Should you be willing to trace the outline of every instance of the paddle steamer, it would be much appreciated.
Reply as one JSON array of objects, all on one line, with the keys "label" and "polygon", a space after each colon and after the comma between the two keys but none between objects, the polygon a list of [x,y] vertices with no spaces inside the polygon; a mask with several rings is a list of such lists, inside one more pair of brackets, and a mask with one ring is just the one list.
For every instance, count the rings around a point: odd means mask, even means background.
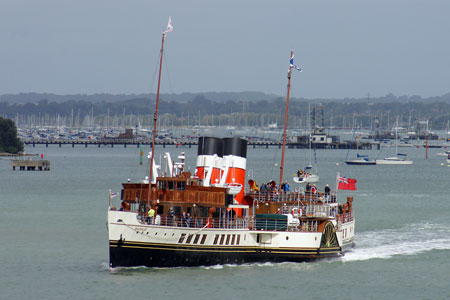
[{"label": "paddle steamer", "polygon": [[239,264],[257,262],[299,262],[341,255],[346,247],[353,243],[355,221],[353,217],[351,196],[342,206],[337,203],[335,195],[326,195],[319,193],[292,192],[280,191],[283,175],[289,95],[292,68],[298,69],[293,63],[293,54],[291,50],[283,141],[283,147],[279,185],[271,184],[267,192],[259,192],[252,180],[246,189],[245,177],[247,154],[247,141],[240,138],[199,137],[195,174],[185,171],[184,154],[179,157],[180,162],[174,163],[169,153],[165,154],[164,166],[155,165],[154,158],[161,72],[165,35],[173,29],[169,18],[169,24],[162,37],[160,68],[154,120],[153,139],[148,180],[134,183],[130,182],[123,183],[120,210],[111,204],[111,191],[107,220],[111,267],[132,266],[165,267],[194,266],[225,264]]},{"label": "paddle steamer", "polygon": [[[346,247],[353,243],[355,224],[352,208],[352,197],[348,197],[346,204],[339,205],[334,195],[314,194],[302,192],[276,192],[275,188],[263,193],[253,189],[253,181],[245,188],[246,149],[247,141],[239,138],[220,138],[201,137],[199,141],[196,172],[192,174],[184,170],[184,155],[180,155],[181,162],[172,164],[170,154],[165,153],[165,167],[155,165],[155,174],[150,184],[147,179],[137,183],[125,182],[121,192],[122,208],[117,209],[110,205],[108,212],[108,227],[111,267],[128,266],[168,267],[225,264],[237,264],[257,262],[281,262],[286,261],[299,262],[341,255]],[[155,211],[155,216],[149,219],[147,212],[152,207]],[[166,174],[160,174],[161,169],[166,169],[171,170]]]}]

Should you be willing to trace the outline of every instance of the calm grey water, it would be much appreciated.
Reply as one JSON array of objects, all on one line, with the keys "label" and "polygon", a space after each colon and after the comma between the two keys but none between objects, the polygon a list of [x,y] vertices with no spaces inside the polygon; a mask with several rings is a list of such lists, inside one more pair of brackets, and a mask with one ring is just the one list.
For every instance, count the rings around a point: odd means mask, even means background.
[{"label": "calm grey water", "polygon": [[[344,202],[346,195],[353,195],[356,218],[356,247],[342,258],[310,263],[255,264],[251,265],[164,269],[134,268],[109,270],[108,265],[108,245],[106,225],[106,214],[108,189],[119,193],[121,184],[125,179],[139,180],[145,175],[146,166],[139,166],[139,149],[132,147],[89,147],[68,145],[61,148],[56,146],[26,147],[28,153],[44,153],[51,162],[51,172],[35,172],[13,171],[8,160],[0,160],[0,292],[0,299],[135,299],[139,298],[162,299],[225,299],[250,297],[254,299],[326,299],[450,299],[450,170],[443,157],[436,157],[435,153],[443,149],[431,149],[429,159],[425,161],[425,150],[416,148],[401,149],[414,160],[413,166],[348,166],[342,163],[347,153],[343,150],[317,150],[321,190],[327,182],[334,188],[336,173],[358,179],[356,192],[339,191],[340,202]],[[279,178],[280,149],[248,149],[248,174],[259,182]],[[285,178],[292,182],[292,173],[310,163],[308,150],[287,149]],[[196,149],[159,148],[157,152],[170,151],[173,159],[182,151],[186,152],[188,165],[194,170]],[[394,153],[392,148],[383,150],[382,156]],[[364,151],[374,157],[378,151]]]}]

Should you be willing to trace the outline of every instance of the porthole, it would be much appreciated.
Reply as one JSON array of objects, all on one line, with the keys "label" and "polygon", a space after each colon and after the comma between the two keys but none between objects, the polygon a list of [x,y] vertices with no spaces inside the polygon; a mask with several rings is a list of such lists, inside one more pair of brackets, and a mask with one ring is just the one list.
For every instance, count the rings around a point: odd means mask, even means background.
[{"label": "porthole", "polygon": [[286,236],[286,240],[289,240],[289,236]]}]

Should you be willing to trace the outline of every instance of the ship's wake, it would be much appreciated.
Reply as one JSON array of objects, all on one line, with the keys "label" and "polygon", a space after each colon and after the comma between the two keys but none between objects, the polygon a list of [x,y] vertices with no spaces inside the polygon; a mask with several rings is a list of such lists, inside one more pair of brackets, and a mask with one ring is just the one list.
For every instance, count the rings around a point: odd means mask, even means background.
[{"label": "ship's wake", "polygon": [[443,250],[450,249],[450,228],[443,224],[420,223],[422,224],[413,224],[397,229],[387,229],[379,231],[372,231],[356,233],[355,238],[356,247],[345,254],[345,256],[341,258],[342,262],[375,259],[387,259],[397,255],[414,255],[433,250]]}]

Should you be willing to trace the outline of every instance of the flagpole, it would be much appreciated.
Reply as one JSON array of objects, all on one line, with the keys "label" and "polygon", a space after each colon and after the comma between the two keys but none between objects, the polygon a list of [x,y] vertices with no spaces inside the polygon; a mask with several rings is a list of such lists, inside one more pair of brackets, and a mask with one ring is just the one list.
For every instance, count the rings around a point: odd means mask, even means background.
[{"label": "flagpole", "polygon": [[339,173],[337,173],[336,180],[336,187],[335,194],[336,200],[337,202],[337,198],[338,184],[338,178],[340,177]]},{"label": "flagpole", "polygon": [[[282,182],[283,178],[284,160],[285,153],[286,137],[287,125],[288,113],[289,99],[290,93],[291,79],[292,67],[290,63],[288,74],[287,96],[284,122],[283,139],[282,154],[280,170],[280,179],[279,183],[280,189]],[[291,50],[291,54],[290,57],[292,60],[293,56],[293,50]]]}]

